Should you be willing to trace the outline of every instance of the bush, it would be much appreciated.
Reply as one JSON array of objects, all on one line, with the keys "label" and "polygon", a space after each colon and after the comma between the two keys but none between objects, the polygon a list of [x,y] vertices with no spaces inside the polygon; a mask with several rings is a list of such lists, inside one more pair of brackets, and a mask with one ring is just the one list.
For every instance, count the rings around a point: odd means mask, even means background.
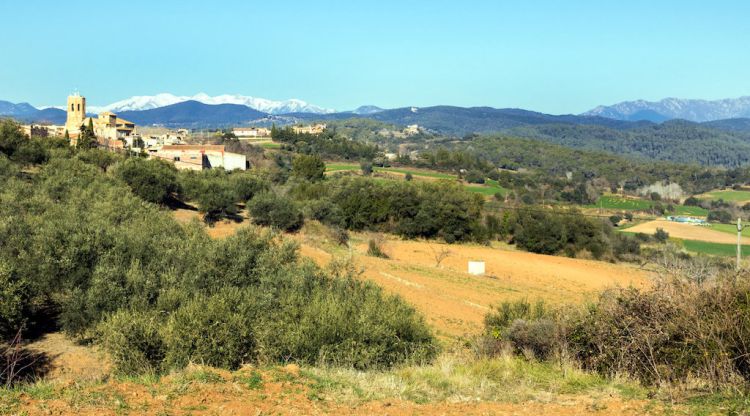
[{"label": "bush", "polygon": [[508,342],[516,353],[530,354],[539,359],[546,359],[556,352],[560,352],[564,349],[565,341],[562,337],[559,326],[555,320],[553,312],[547,308],[543,301],[539,301],[533,304],[526,300],[521,300],[510,302],[503,302],[494,308],[494,310],[485,316],[485,335],[480,342],[484,344],[482,350],[499,352],[503,349],[498,346],[490,346],[491,342],[499,343]]},{"label": "bush", "polygon": [[255,195],[268,190],[269,186],[267,182],[251,173],[247,172],[243,172],[232,172],[228,177],[228,179],[232,185],[236,195],[235,199],[238,201],[246,202],[252,199]]},{"label": "bush", "polygon": [[115,313],[99,324],[98,329],[98,338],[105,349],[109,354],[118,372],[131,375],[142,374],[151,374],[158,373],[162,368],[162,363],[166,353],[165,346],[161,332],[162,323],[156,313],[122,310]]},{"label": "bush", "polygon": [[380,237],[375,237],[371,238],[368,242],[368,252],[367,250],[368,255],[380,258],[388,259],[389,257],[385,252],[383,247],[384,243],[384,240],[382,236],[378,236]]},{"label": "bush", "polygon": [[558,329],[556,325],[552,320],[543,318],[533,321],[528,321],[520,319],[513,321],[511,325],[507,328],[505,336],[513,346],[516,351],[526,353],[530,352],[536,359],[546,359],[550,357],[560,345],[559,341],[555,335]]},{"label": "bush", "polygon": [[373,171],[373,166],[371,162],[362,162],[360,165],[361,171],[364,176],[368,176],[372,175]]},{"label": "bush", "polygon": [[255,223],[260,225],[273,227],[288,232],[296,231],[301,228],[304,222],[303,216],[300,210],[296,208],[293,202],[285,198],[269,192],[265,192],[252,199],[248,205],[249,212],[252,216]]},{"label": "bush", "polygon": [[250,193],[249,188],[244,188],[246,184],[240,185],[230,179],[231,175],[220,169],[214,169],[198,172],[181,172],[181,186],[185,197],[197,203],[198,207],[208,221],[214,221],[224,216],[237,214],[237,203]]},{"label": "bush", "polygon": [[657,228],[655,233],[654,233],[653,237],[655,241],[660,243],[664,243],[669,239],[669,235],[666,231],[661,228]]},{"label": "bush", "polygon": [[292,163],[292,172],[293,176],[310,181],[318,181],[323,179],[325,175],[325,169],[326,169],[324,161],[318,155],[307,155],[301,154],[295,156]]},{"label": "bush", "polygon": [[624,372],[649,384],[660,384],[666,382],[683,382],[689,379],[702,379],[714,385],[735,385],[738,377],[750,382],[750,350],[746,342],[750,334],[750,285],[747,280],[721,279],[708,285],[675,279],[659,282],[652,290],[621,289],[603,293],[596,304],[589,308],[584,316],[573,324],[569,338],[572,350],[585,368],[607,375],[612,375]]},{"label": "bush", "polygon": [[561,218],[538,211],[520,211],[518,218],[518,224],[514,236],[514,240],[519,247],[527,251],[542,254],[555,254],[562,250],[565,244],[565,226]]},{"label": "bush", "polygon": [[268,314],[259,336],[259,342],[263,347],[261,351],[261,362],[287,360],[320,365],[331,365],[364,369],[388,368],[398,363],[423,363],[432,359],[437,352],[437,345],[421,317],[416,314],[413,308],[394,296],[385,295],[379,287],[349,277],[330,279],[322,279],[307,271],[303,283],[309,287],[304,291],[286,292],[280,293],[280,299],[286,307]]},{"label": "bush", "polygon": [[305,205],[304,210],[307,218],[319,221],[325,224],[337,227],[342,227],[344,224],[344,217],[342,212],[338,205],[332,202],[330,199],[323,197],[324,198],[309,200]]},{"label": "bush", "polygon": [[[296,243],[255,227],[245,227],[226,239],[212,240],[199,224],[178,224],[171,214],[135,196],[125,182],[103,172],[99,166],[83,162],[70,153],[52,152],[52,157],[31,180],[16,178],[17,166],[5,170],[6,159],[0,156],[0,175],[4,175],[0,195],[0,323],[8,333],[19,327],[58,322],[66,333],[99,343],[110,353],[120,373],[165,372],[193,360],[233,369],[244,362],[271,363],[294,361],[303,364],[329,364],[361,368],[382,368],[433,358],[438,344],[420,316],[399,298],[385,295],[380,288],[360,282],[347,272],[330,275],[310,262],[298,260]],[[231,176],[220,170],[195,173],[179,172],[186,193],[198,191],[212,181],[228,183]],[[275,203],[263,212],[279,212],[294,205],[273,195]],[[261,202],[270,196],[261,193],[252,199]],[[230,183],[229,192],[236,197]]]},{"label": "bush", "polygon": [[255,314],[252,310],[252,303],[242,291],[235,289],[227,289],[216,295],[208,297],[200,296],[182,306],[170,316],[166,326],[164,339],[166,350],[165,362],[168,368],[181,368],[190,363],[198,363],[221,368],[236,369],[243,363],[253,361],[255,357],[255,341],[253,331],[253,319]]},{"label": "bush", "polygon": [[650,385],[703,381],[713,388],[734,387],[743,382],[750,382],[750,348],[746,341],[750,335],[750,278],[731,275],[725,277],[718,276],[709,282],[672,278],[659,280],[650,289],[620,288],[606,291],[593,303],[584,308],[547,310],[524,301],[502,304],[485,317],[485,335],[476,344],[482,352],[497,352],[502,350],[501,343],[506,342],[519,354],[533,353],[538,358],[552,358],[559,352],[567,352],[585,369],[606,376],[627,375]]},{"label": "bush", "polygon": [[[147,160],[136,157],[132,157],[127,159],[117,167],[116,176],[123,180],[130,187],[134,194],[149,202],[160,204],[166,204],[170,199],[173,193],[177,193],[179,190],[177,179],[177,171],[173,164],[156,159],[151,159]],[[97,152],[93,149],[86,152]]]},{"label": "bush", "polygon": [[641,253],[640,240],[638,237],[632,237],[628,235],[619,233],[615,233],[612,237],[612,247],[615,258],[623,260],[637,260]]},{"label": "bush", "polygon": [[707,220],[711,222],[715,222],[727,224],[732,223],[733,219],[731,213],[725,210],[713,210],[708,213]]},{"label": "bush", "polygon": [[334,226],[335,227],[331,227],[329,232],[332,239],[338,244],[342,246],[348,246],[349,238],[350,238],[349,234],[347,230],[343,228]]},{"label": "bush", "polygon": [[465,180],[469,183],[484,184],[485,182],[485,177],[484,173],[479,171],[473,170],[472,170],[465,174]]}]

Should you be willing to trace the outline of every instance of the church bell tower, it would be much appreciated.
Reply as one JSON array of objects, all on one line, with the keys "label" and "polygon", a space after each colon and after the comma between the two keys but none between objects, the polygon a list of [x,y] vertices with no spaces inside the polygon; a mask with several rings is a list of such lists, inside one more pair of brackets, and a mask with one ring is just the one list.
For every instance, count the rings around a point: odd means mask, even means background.
[{"label": "church bell tower", "polygon": [[67,103],[67,119],[65,127],[71,137],[76,136],[80,133],[80,129],[86,116],[86,99],[76,92],[74,95],[68,96]]}]

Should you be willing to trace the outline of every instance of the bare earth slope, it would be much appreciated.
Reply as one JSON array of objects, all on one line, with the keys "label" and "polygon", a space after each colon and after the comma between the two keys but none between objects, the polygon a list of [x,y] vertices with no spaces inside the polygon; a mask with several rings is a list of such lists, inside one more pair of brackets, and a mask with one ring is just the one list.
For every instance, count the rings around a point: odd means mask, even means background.
[{"label": "bare earth slope", "polygon": [[[640,224],[626,230],[630,232],[651,234],[655,233],[657,228],[661,228],[668,233],[670,237],[674,237],[682,239],[704,241],[714,243],[733,244],[737,244],[737,236],[731,234],[713,230],[709,227],[677,223],[661,219]],[[743,237],[742,244],[750,244],[750,238]]]}]

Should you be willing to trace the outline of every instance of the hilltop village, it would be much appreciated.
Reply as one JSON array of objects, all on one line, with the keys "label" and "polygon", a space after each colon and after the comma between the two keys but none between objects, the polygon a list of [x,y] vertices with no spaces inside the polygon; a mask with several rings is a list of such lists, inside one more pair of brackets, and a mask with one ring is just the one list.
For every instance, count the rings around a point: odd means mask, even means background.
[{"label": "hilltop village", "polygon": [[[78,146],[81,139],[89,136],[94,140],[97,147],[115,152],[144,154],[149,157],[173,162],[178,169],[199,170],[221,167],[227,170],[246,170],[249,166],[246,155],[227,151],[224,145],[188,143],[191,133],[188,129],[161,129],[155,132],[141,133],[135,123],[121,118],[113,112],[105,111],[95,116],[87,113],[85,97],[77,93],[67,97],[66,112],[67,116],[65,125],[27,124],[20,126],[27,137],[65,137],[73,147]],[[232,129],[232,135],[240,140],[255,141],[259,143],[270,141],[271,128],[254,127],[237,127]],[[325,123],[291,127],[295,134],[321,134],[326,128]]]}]

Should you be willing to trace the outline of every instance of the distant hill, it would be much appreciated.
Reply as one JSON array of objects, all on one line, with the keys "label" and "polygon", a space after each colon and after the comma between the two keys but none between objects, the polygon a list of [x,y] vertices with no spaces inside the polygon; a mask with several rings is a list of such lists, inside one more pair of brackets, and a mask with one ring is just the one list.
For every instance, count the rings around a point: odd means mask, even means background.
[{"label": "distant hill", "polygon": [[750,118],[750,96],[731,99],[726,99],[710,101],[706,100],[670,98],[655,102],[641,100],[624,102],[609,106],[599,106],[583,114],[589,116],[597,116],[615,119],[632,121],[645,120],[659,122],[671,119],[683,119],[696,122],[701,122],[739,118]]},{"label": "distant hill", "polygon": [[319,107],[297,99],[291,99],[283,101],[277,101],[261,98],[232,94],[227,94],[215,96],[210,96],[204,93],[200,93],[193,96],[178,96],[168,93],[162,93],[151,96],[134,96],[117,102],[102,106],[89,106],[90,110],[97,113],[104,111],[109,111],[117,113],[127,111],[141,111],[164,107],[175,104],[190,101],[195,101],[210,105],[233,104],[246,106],[261,112],[275,115],[287,113],[311,113],[320,114],[333,113],[334,110]]},{"label": "distant hill", "polygon": [[746,133],[750,133],[750,118],[739,118],[735,119],[718,120],[704,123],[702,123],[703,126],[715,128],[724,130],[729,131]]},{"label": "distant hill", "polygon": [[361,106],[351,112],[358,115],[368,115],[378,113],[384,111],[384,109],[376,106],[370,105],[364,105],[366,106]]},{"label": "distant hill", "polygon": [[0,101],[0,117],[10,117],[23,122],[33,122],[53,124],[64,124],[66,119],[66,113],[62,110],[54,108],[49,108],[40,110],[27,103],[22,103],[16,104],[5,101]]},{"label": "distant hill", "polygon": [[339,113],[321,115],[309,114],[290,114],[286,115],[305,122],[315,121],[338,120],[355,117],[363,117],[398,125],[404,125],[417,124],[430,130],[443,134],[461,136],[471,133],[491,133],[525,125],[548,124],[558,123],[606,126],[615,129],[625,129],[652,124],[647,122],[633,122],[590,116],[564,115],[551,115],[520,109],[498,109],[487,107],[475,107],[469,108],[450,106],[434,106],[421,108],[413,107],[385,110],[371,114]]},{"label": "distant hill", "polygon": [[168,127],[214,127],[238,125],[245,125],[257,120],[269,117],[267,113],[260,112],[243,105],[231,104],[210,105],[195,101],[187,101],[153,109],[140,111],[124,111],[118,114],[122,118],[133,122],[139,125],[162,125]]}]

